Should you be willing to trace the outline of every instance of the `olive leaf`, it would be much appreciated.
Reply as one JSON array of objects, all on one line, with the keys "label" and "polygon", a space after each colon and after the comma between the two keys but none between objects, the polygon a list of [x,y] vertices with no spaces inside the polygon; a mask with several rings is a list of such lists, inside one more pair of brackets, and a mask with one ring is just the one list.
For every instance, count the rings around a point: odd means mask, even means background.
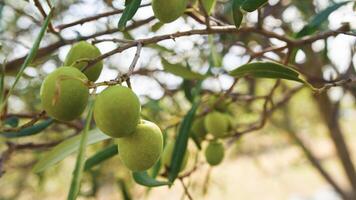
[{"label": "olive leaf", "polygon": [[136,183],[137,183],[144,186],[151,187],[156,187],[161,186],[170,185],[171,183],[167,181],[159,181],[149,176],[147,172],[146,171],[143,171],[139,172],[133,172],[132,175]]},{"label": "olive leaf", "polygon": [[261,7],[269,1],[267,0],[246,0],[242,3],[241,8],[244,10],[248,12],[252,12],[256,10]]},{"label": "olive leaf", "polygon": [[299,73],[296,71],[276,63],[268,62],[256,62],[252,63],[249,63],[241,66],[235,69],[229,73],[231,75],[237,77],[241,77],[249,75],[249,76],[261,78],[269,78],[294,80],[294,81],[303,82],[299,77]]},{"label": "olive leaf", "polygon": [[169,173],[168,175],[169,181],[173,183],[174,181],[177,177],[181,168],[182,163],[184,158],[184,156],[187,150],[188,139],[189,139],[192,123],[194,119],[195,114],[199,105],[199,101],[195,100],[191,108],[184,118],[180,126],[174,147]]},{"label": "olive leaf", "polygon": [[75,200],[79,194],[82,176],[83,172],[85,156],[85,152],[87,144],[88,138],[88,133],[89,131],[93,113],[93,108],[94,100],[90,101],[88,106],[89,110],[86,119],[84,130],[81,135],[78,153],[74,170],[73,169],[73,174],[67,199],[70,200]]},{"label": "olive leaf", "polygon": [[36,56],[37,52],[43,37],[44,37],[46,31],[53,13],[53,9],[52,9],[47,16],[36,39],[34,42],[33,46],[31,48],[29,53],[26,58],[24,62],[21,66],[19,71],[16,75],[14,83],[13,83],[8,92],[5,96],[0,103],[0,111],[5,106],[7,99],[11,96],[12,92],[17,84],[19,80],[22,76],[25,70],[29,64],[33,61]]},{"label": "olive leaf", "polygon": [[84,171],[86,171],[97,165],[106,160],[118,154],[118,149],[117,145],[111,145],[98,152],[86,160],[84,168]]},{"label": "olive leaf", "polygon": [[193,102],[194,98],[192,92],[192,91],[194,84],[192,80],[185,80],[187,79],[183,80],[181,87],[183,89],[185,96],[188,101]]},{"label": "olive leaf", "polygon": [[271,62],[256,62],[252,63],[249,63],[241,66],[230,72],[229,74],[235,77],[252,76],[252,77],[261,78],[283,79],[290,80],[302,83],[313,89],[314,89],[310,84],[301,78],[300,77],[300,73],[295,70],[283,65],[277,63]]},{"label": "olive leaf", "polygon": [[19,118],[14,116],[12,117],[10,117],[4,120],[4,124],[9,126],[13,128],[18,126],[19,122]]},{"label": "olive leaf", "polygon": [[352,2],[350,1],[343,1],[345,2],[335,3],[322,11],[316,14],[307,25],[304,26],[301,31],[298,32],[295,37],[298,38],[300,38],[304,36],[310,35],[316,32],[321,25],[328,19],[329,15],[335,11],[342,6],[347,4],[348,3]]},{"label": "olive leaf", "polygon": [[24,128],[18,131],[14,131],[4,132],[0,133],[0,135],[5,137],[8,138],[15,138],[20,137],[31,136],[37,134],[41,132],[48,127],[55,121],[51,118],[36,124],[35,125]]},{"label": "olive leaf", "polygon": [[165,24],[159,21],[152,26],[150,27],[152,28],[150,28],[152,32],[156,32]]},{"label": "olive leaf", "polygon": [[213,36],[209,35],[208,38],[209,43],[210,47],[210,51],[209,62],[212,66],[213,67],[221,67],[222,65],[222,58],[218,51],[217,50],[216,45],[215,45]]},{"label": "olive leaf", "polygon": [[[77,151],[78,151],[81,137],[81,135],[78,135],[64,141],[53,148],[48,152],[44,154],[42,158],[37,162],[33,169],[34,172],[38,173],[43,171],[63,160],[65,158],[71,154]],[[87,145],[89,145],[105,140],[109,139],[110,137],[104,134],[100,131],[98,129],[94,129],[88,132],[88,136]]]},{"label": "olive leaf", "polygon": [[118,25],[118,29],[122,31],[123,30],[125,29],[127,21],[128,21],[133,18],[137,11],[140,6],[141,2],[141,0],[129,0],[131,1],[126,1],[126,6],[120,19]]},{"label": "olive leaf", "polygon": [[210,15],[214,9],[214,8],[216,4],[217,0],[202,0],[202,5],[203,3],[204,8],[208,15]]},{"label": "olive leaf", "polygon": [[161,60],[163,67],[165,71],[181,77],[188,80],[201,80],[205,78],[205,76],[198,73],[192,71],[180,64],[172,64],[162,57]]},{"label": "olive leaf", "polygon": [[[161,157],[155,164],[151,169],[151,173],[150,174],[152,178],[156,178],[159,174],[160,171],[162,167],[162,155]],[[167,131],[165,130],[163,130],[163,149],[165,148],[167,141]]]},{"label": "olive leaf", "polygon": [[240,26],[242,22],[243,18],[243,14],[241,10],[241,5],[243,2],[243,0],[234,0],[232,6],[232,10],[234,23],[236,28],[238,29]]}]

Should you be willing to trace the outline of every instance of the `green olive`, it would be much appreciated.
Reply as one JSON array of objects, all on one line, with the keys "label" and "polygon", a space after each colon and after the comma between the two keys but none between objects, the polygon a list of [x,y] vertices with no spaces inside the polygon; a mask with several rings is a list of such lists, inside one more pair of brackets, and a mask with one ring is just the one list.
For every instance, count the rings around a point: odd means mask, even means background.
[{"label": "green olive", "polygon": [[82,114],[85,109],[88,102],[89,93],[89,89],[85,84],[86,81],[88,81],[86,76],[76,68],[68,67],[61,67],[56,70],[47,76],[42,84],[40,92],[41,103],[43,108],[47,113],[50,116],[60,121],[70,121],[78,117]]},{"label": "green olive", "polygon": [[[93,59],[102,55],[99,49],[95,46],[87,42],[83,41],[80,42],[76,43],[75,43],[70,50],[66,57],[64,64],[66,66],[70,66],[80,69],[78,70],[83,70],[87,65],[87,60]],[[95,64],[84,71],[84,73],[88,78],[90,80],[95,82],[99,77],[101,73],[103,67],[103,63],[104,62],[100,61]]]},{"label": "green olive", "polygon": [[142,171],[146,170],[150,168],[157,162],[160,157],[162,153],[163,147],[163,138],[162,133],[160,129],[157,125],[153,123],[148,121],[142,120],[141,124],[138,124],[136,129],[133,134],[129,136],[117,139],[119,155],[120,158],[126,167],[133,171]]},{"label": "green olive", "polygon": [[96,98],[94,106],[94,119],[98,128],[106,134],[112,137],[117,138],[128,136],[134,132],[139,122],[140,118],[140,112],[141,108],[139,100],[136,95],[130,88],[118,85],[119,86],[112,86],[107,88],[99,94]]},{"label": "green olive", "polygon": [[160,21],[164,23],[168,23],[173,21],[179,18],[184,12],[186,8],[188,0],[152,0],[152,7],[155,17],[159,19]]},{"label": "green olive", "polygon": [[206,116],[204,121],[205,127],[208,133],[210,133],[216,138],[220,138],[226,136],[228,132],[229,128],[229,123],[230,125],[228,118],[226,114],[217,111],[213,111]]},{"label": "green olive", "polygon": [[[174,142],[168,142],[165,147],[162,156],[162,162],[165,167],[170,168],[172,157],[172,156],[174,149]],[[185,166],[186,167],[188,160],[189,154],[188,150],[187,150],[184,155],[183,160],[180,171],[184,170]]]},{"label": "green olive", "polygon": [[192,133],[200,139],[204,139],[207,133],[207,132],[205,128],[204,121],[204,117],[200,117],[196,119],[193,122],[192,126],[191,130],[192,128]]},{"label": "green olive", "polygon": [[212,166],[213,166],[217,165],[221,163],[224,157],[224,147],[222,143],[220,142],[215,141],[211,141],[208,145],[205,151],[205,152],[206,161]]}]

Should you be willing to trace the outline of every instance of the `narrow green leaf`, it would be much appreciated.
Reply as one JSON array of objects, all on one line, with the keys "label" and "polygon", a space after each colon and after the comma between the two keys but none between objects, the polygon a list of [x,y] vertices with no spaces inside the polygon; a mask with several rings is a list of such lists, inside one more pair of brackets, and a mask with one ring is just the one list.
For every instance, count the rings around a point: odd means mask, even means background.
[{"label": "narrow green leaf", "polygon": [[298,77],[300,74],[296,71],[290,68],[277,63],[269,62],[255,62],[253,63],[249,63],[241,66],[230,72],[230,75],[237,77],[242,77],[248,75],[253,77],[262,78],[284,79],[291,80],[303,83],[306,82]]},{"label": "narrow green leaf", "polygon": [[120,19],[118,25],[118,29],[122,31],[123,30],[125,29],[127,21],[131,20],[136,13],[141,4],[141,0],[131,0],[128,2],[127,0],[127,6],[126,6]]},{"label": "narrow green leaf", "polygon": [[194,81],[184,79],[182,84],[182,88],[184,92],[186,99],[190,101],[191,102],[193,102],[194,98],[192,94],[193,82]]},{"label": "narrow green leaf", "polygon": [[199,101],[195,100],[191,108],[184,118],[181,124],[179,129],[177,138],[174,147],[172,158],[171,165],[168,176],[169,180],[172,184],[177,177],[181,168],[181,167],[186,150],[190,134],[190,130],[193,122],[196,111],[199,105]]},{"label": "narrow green leaf", "polygon": [[[33,169],[35,173],[41,172],[54,165],[62,160],[71,154],[77,151],[78,151],[81,138],[81,135],[78,135],[66,140],[59,144],[44,155],[36,164]],[[104,134],[99,130],[95,129],[88,132],[88,136],[87,145],[89,145],[105,140],[109,139],[110,137]]]},{"label": "narrow green leaf", "polygon": [[110,158],[118,154],[118,149],[117,145],[111,145],[98,152],[86,160],[84,168],[85,172],[86,171],[97,165]]},{"label": "narrow green leaf", "polygon": [[203,4],[205,10],[208,14],[209,15],[211,14],[215,7],[217,0],[202,0],[202,4]]},{"label": "narrow green leaf", "polygon": [[4,124],[9,126],[13,128],[18,126],[19,122],[19,118],[15,117],[10,117],[4,120]]},{"label": "narrow green leaf", "polygon": [[[151,169],[150,172],[150,174],[152,178],[156,178],[159,174],[160,171],[162,167],[162,157],[161,160],[160,158]],[[163,150],[165,148],[167,141],[167,132],[165,129],[163,132],[163,145],[164,143],[163,148],[164,146]]]},{"label": "narrow green leaf", "polygon": [[141,171],[143,172],[133,172],[132,174],[135,181],[137,183],[144,186],[151,187],[155,187],[167,185],[170,185],[170,182],[164,181],[159,181],[149,176],[147,172],[145,171]]},{"label": "narrow green leaf", "polygon": [[0,133],[0,136],[3,136],[9,138],[15,138],[20,137],[31,136],[37,134],[41,132],[52,124],[55,121],[52,119],[48,119],[44,121],[36,124],[32,126],[30,126],[20,130],[21,131],[11,132],[4,132]]},{"label": "narrow green leaf", "polygon": [[[1,1],[0,4],[0,21],[1,21],[4,15],[3,16],[3,11],[5,6],[5,2],[3,1]],[[3,26],[4,25],[0,24],[0,32],[3,32]],[[0,50],[1,48],[1,42],[0,44]]]},{"label": "narrow green leaf", "polygon": [[200,143],[201,143],[200,139],[198,138],[196,134],[192,134],[191,132],[190,136],[198,149],[201,150],[202,148]]},{"label": "narrow green leaf", "polygon": [[159,21],[152,26],[150,27],[152,28],[150,28],[152,32],[156,32],[165,24]]},{"label": "narrow green leaf", "polygon": [[232,10],[234,23],[236,28],[238,29],[241,25],[243,18],[243,14],[241,10],[241,5],[243,2],[243,0],[234,0],[232,6]]},{"label": "narrow green leaf", "polygon": [[93,101],[90,101],[89,106],[88,104],[89,110],[86,119],[84,130],[81,135],[78,154],[77,155],[76,163],[75,168],[73,172],[73,176],[71,182],[70,189],[67,198],[69,200],[75,200],[80,190],[81,181],[83,172],[85,157],[85,152],[88,140],[88,133],[90,128],[91,120],[92,122],[93,106]]},{"label": "narrow green leaf", "polygon": [[162,57],[161,60],[163,66],[165,71],[181,77],[188,80],[201,80],[205,78],[206,77],[196,72],[194,72],[192,71],[180,64],[172,64]]},{"label": "narrow green leaf", "polygon": [[252,12],[256,10],[261,7],[269,1],[267,0],[246,0],[242,3],[241,8],[244,10],[248,12]]},{"label": "narrow green leaf", "polygon": [[352,2],[350,1],[345,1],[343,2],[335,3],[322,11],[316,14],[308,24],[302,28],[302,30],[297,33],[295,37],[298,38],[304,37],[305,36],[310,35],[316,32],[323,23],[328,19],[329,15],[335,11],[342,6],[347,4],[348,3]]},{"label": "narrow green leaf", "polygon": [[129,40],[135,40],[135,39],[130,32],[126,31],[121,32],[123,33],[124,39]]},{"label": "narrow green leaf", "polygon": [[46,18],[36,39],[28,55],[25,60],[16,76],[14,83],[13,83],[4,99],[3,100],[0,105],[0,110],[2,110],[8,99],[22,75],[27,66],[30,64],[35,57],[37,52],[40,45],[40,43],[45,33],[49,23],[52,16],[53,11],[52,9]]},{"label": "narrow green leaf", "polygon": [[125,6],[128,6],[132,1],[133,0],[125,0]]},{"label": "narrow green leaf", "polygon": [[159,161],[155,163],[156,164],[152,167],[152,171],[151,174],[152,178],[156,178],[158,176],[159,172],[161,169],[162,165],[162,161],[160,159]]},{"label": "narrow green leaf", "polygon": [[221,56],[217,50],[215,43],[213,39],[213,37],[214,36],[210,35],[209,34],[208,39],[210,47],[210,55],[209,59],[210,63],[212,66],[213,67],[221,67],[222,65],[222,60]]}]

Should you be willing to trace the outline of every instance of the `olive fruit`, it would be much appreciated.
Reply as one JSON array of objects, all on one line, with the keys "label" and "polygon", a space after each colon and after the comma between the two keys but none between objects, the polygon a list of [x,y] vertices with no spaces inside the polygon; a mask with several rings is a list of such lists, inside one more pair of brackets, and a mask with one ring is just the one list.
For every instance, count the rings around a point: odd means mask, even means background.
[{"label": "olive fruit", "polygon": [[41,88],[40,92],[40,96],[42,107],[47,113],[50,116],[57,120],[62,121],[70,121],[80,116],[83,112],[88,102],[89,90],[85,83],[88,79],[82,72],[75,68],[69,67],[60,67],[46,77],[43,82]]},{"label": "olive fruit", "polygon": [[217,111],[213,111],[206,116],[204,121],[205,127],[208,133],[210,133],[216,138],[220,138],[226,136],[227,133],[229,128],[229,121],[227,115],[223,113]]},{"label": "olive fruit", "polygon": [[229,105],[226,99],[224,99],[220,100],[218,96],[213,96],[209,97],[209,98],[207,102],[207,105],[211,108],[213,108],[217,110],[218,111],[222,112],[226,112],[228,108],[228,104]]},{"label": "olive fruit", "polygon": [[163,148],[163,138],[162,133],[160,129],[157,125],[153,123],[148,121],[142,120],[140,124],[138,124],[136,129],[134,133],[129,136],[117,139],[119,155],[120,158],[126,167],[133,171],[142,171],[146,170],[150,168],[157,162],[161,155]]},{"label": "olive fruit", "polygon": [[94,106],[94,119],[98,128],[106,134],[112,137],[116,138],[128,136],[134,132],[138,123],[140,119],[140,112],[141,108],[139,100],[135,93],[129,88],[119,85],[113,86],[107,88],[99,94],[96,98]]},{"label": "olive fruit", "polygon": [[191,130],[192,128],[192,133],[200,139],[203,139],[207,133],[206,128],[205,130],[204,119],[205,118],[201,117],[196,119],[193,122],[192,126]]},{"label": "olive fruit", "polygon": [[[169,169],[170,167],[175,143],[173,142],[168,142],[165,147],[162,156],[162,161],[163,165]],[[184,170],[185,166],[186,167],[188,161],[189,153],[187,149],[184,155],[183,160],[182,162],[180,171]]]},{"label": "olive fruit", "polygon": [[[66,66],[70,66],[80,69],[78,70],[83,70],[87,65],[86,59],[87,60],[93,59],[101,55],[101,53],[99,49],[95,46],[85,41],[81,41],[73,45],[66,57],[64,64]],[[104,62],[100,61],[95,64],[84,71],[84,73],[88,78],[90,81],[94,81],[95,82],[99,77],[103,67],[103,63]]]},{"label": "olive fruit", "polygon": [[205,153],[206,161],[212,166],[213,166],[217,165],[221,163],[224,157],[224,147],[222,143],[220,142],[214,141],[210,141],[205,151]]},{"label": "olive fruit", "polygon": [[152,0],[152,7],[155,17],[159,19],[160,21],[164,23],[168,23],[173,21],[180,17],[184,12],[186,8],[188,0]]}]

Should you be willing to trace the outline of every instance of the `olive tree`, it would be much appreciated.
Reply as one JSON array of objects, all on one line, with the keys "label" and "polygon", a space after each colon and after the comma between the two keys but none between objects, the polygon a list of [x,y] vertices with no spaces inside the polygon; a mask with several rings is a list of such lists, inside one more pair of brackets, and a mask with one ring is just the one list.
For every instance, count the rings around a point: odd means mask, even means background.
[{"label": "olive tree", "polygon": [[[340,117],[345,109],[345,99],[352,99],[352,105],[346,109],[353,109],[356,93],[355,80],[355,24],[336,14],[352,15],[355,3],[351,1],[246,0],[153,0],[53,1],[49,0],[17,1],[5,0],[0,2],[1,60],[0,95],[0,132],[1,139],[0,176],[9,182],[1,197],[12,199],[19,197],[21,189],[31,187],[35,178],[34,197],[41,198],[40,191],[47,191],[40,186],[61,171],[64,161],[72,164],[73,173],[66,174],[66,199],[75,199],[79,197],[95,197],[99,187],[113,182],[111,173],[115,174],[114,182],[118,184],[124,199],[131,199],[128,186],[141,185],[148,188],[159,187],[171,188],[181,183],[188,199],[195,199],[187,182],[194,181],[191,177],[203,167],[216,168],[227,159],[227,151],[238,146],[245,135],[256,132],[262,135],[265,130],[277,129],[289,139],[289,145],[296,145],[315,170],[341,199],[356,199],[356,172],[344,130],[348,127],[341,122]],[[333,147],[347,184],[339,183],[333,171],[328,170],[309,144],[313,142],[313,137],[303,138],[300,130],[302,122],[315,131],[321,125]],[[338,37],[348,41],[335,50]],[[203,190],[209,188],[209,169]],[[12,178],[5,177],[13,173],[18,175]]]}]

